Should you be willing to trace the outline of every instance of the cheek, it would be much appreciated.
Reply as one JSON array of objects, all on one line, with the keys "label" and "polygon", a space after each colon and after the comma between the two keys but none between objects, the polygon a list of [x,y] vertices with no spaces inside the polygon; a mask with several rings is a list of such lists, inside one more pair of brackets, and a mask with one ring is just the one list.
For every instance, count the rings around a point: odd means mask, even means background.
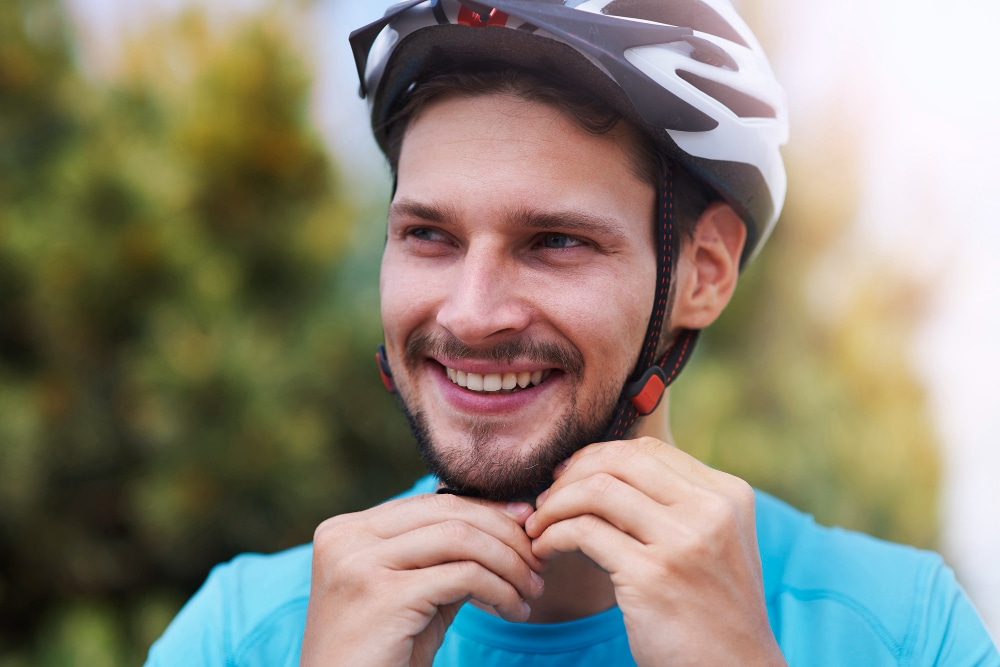
[{"label": "cheek", "polygon": [[414,278],[400,259],[387,250],[383,258],[380,277],[380,304],[383,327],[386,337],[386,344],[391,348],[402,345],[409,331],[419,319],[422,297],[426,297],[426,290],[420,289],[421,281]]},{"label": "cheek", "polygon": [[652,309],[655,289],[655,266],[650,270],[642,269],[630,272],[608,272],[614,274],[595,280],[575,281],[571,287],[559,293],[559,297],[549,301],[552,305],[548,312],[561,312],[560,328],[584,356],[587,366],[599,373],[628,374],[638,358]]},{"label": "cheek", "polygon": [[439,266],[429,266],[425,263],[408,258],[405,253],[393,253],[387,249],[382,261],[380,279],[380,307],[386,347],[393,354],[401,354],[407,339],[418,329],[429,329],[433,327],[438,312],[447,297],[451,275],[446,269]]}]

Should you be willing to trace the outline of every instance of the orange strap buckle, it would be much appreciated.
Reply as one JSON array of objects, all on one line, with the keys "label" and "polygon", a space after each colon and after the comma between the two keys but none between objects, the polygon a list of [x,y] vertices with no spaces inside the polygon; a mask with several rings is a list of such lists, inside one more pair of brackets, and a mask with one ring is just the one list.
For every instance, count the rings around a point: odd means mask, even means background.
[{"label": "orange strap buckle", "polygon": [[640,379],[627,385],[625,389],[624,394],[631,402],[640,416],[645,416],[653,412],[660,403],[666,388],[666,381],[664,371],[658,366],[651,366]]}]

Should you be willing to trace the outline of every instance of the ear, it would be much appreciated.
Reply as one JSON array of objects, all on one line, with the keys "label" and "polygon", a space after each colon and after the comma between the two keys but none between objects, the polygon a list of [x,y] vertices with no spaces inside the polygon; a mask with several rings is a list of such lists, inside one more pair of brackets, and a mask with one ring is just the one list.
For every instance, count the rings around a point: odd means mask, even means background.
[{"label": "ear", "polygon": [[692,239],[687,239],[682,243],[676,276],[677,284],[671,322],[674,328],[702,329],[716,320],[729,302],[737,284],[742,250],[746,239],[746,229],[743,222],[731,207],[721,202],[716,202],[708,206],[697,221]]}]

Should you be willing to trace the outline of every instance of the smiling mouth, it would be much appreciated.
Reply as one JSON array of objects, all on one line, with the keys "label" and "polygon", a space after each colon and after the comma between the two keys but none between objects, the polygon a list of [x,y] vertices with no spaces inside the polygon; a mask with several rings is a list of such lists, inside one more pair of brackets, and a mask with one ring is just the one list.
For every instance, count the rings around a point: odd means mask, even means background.
[{"label": "smiling mouth", "polygon": [[542,370],[486,374],[470,373],[446,367],[445,368],[448,378],[455,384],[468,390],[481,393],[504,394],[514,393],[541,384],[551,375],[551,369]]}]

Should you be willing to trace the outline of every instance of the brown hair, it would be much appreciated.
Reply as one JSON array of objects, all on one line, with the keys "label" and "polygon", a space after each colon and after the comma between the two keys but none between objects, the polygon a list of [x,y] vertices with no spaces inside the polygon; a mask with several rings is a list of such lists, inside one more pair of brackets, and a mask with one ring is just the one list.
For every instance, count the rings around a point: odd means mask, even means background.
[{"label": "brown hair", "polygon": [[[624,122],[632,138],[627,148],[632,172],[658,190],[669,160],[649,136],[601,100],[580,89],[572,89],[561,83],[551,74],[537,70],[469,64],[462,67],[434,73],[415,84],[386,121],[387,155],[392,171],[396,174],[402,143],[409,125],[433,99],[450,94],[477,96],[497,93],[514,95],[525,100],[548,104],[564,112],[585,130],[596,135],[605,134]],[[675,207],[675,226],[682,232],[681,239],[691,236],[698,218],[707,205],[719,197],[671,160],[674,179]]]}]

